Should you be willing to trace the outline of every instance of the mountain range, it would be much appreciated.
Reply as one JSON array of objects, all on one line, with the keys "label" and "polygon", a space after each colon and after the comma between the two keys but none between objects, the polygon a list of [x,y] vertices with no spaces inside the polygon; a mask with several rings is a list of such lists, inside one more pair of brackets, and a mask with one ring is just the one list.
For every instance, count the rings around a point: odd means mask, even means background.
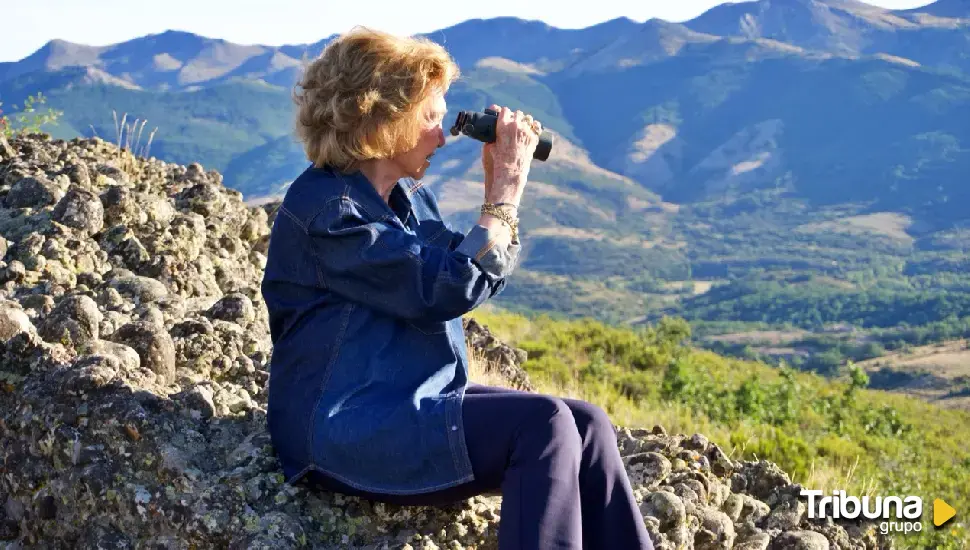
[{"label": "mountain range", "polygon": [[[523,266],[504,298],[509,305],[572,314],[592,311],[611,320],[637,320],[656,312],[682,313],[712,285],[780,275],[794,287],[801,275],[832,288],[868,291],[875,280],[913,287],[918,265],[946,265],[947,255],[970,247],[965,230],[970,198],[970,1],[942,0],[916,10],[886,10],[853,0],[761,0],[718,6],[683,24],[654,19],[640,23],[624,17],[581,29],[563,29],[516,18],[474,19],[424,35],[446,46],[463,71],[447,98],[451,113],[498,103],[532,112],[557,138],[550,161],[535,164],[522,208]],[[94,47],[54,40],[23,60],[0,64],[0,102],[15,103],[40,90],[64,115],[51,134],[65,138],[96,134],[111,142],[119,139],[111,111],[158,128],[148,154],[182,164],[198,162],[223,174],[225,183],[255,203],[277,197],[308,163],[293,137],[290,93],[304,60],[316,57],[332,36],[314,43],[279,46],[242,45],[171,30],[108,46]],[[451,137],[429,172],[428,180],[450,222],[465,228],[476,218],[481,198],[480,143]]]}]

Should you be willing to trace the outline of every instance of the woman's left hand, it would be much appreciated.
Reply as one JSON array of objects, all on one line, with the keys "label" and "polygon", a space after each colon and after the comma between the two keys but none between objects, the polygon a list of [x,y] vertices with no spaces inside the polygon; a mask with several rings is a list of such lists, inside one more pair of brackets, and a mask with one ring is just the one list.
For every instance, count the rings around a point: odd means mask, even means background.
[{"label": "woman's left hand", "polygon": [[[482,163],[484,174],[485,196],[489,197],[492,184],[494,180],[494,170],[493,151],[495,144],[493,143],[484,143],[482,150]],[[495,112],[499,112],[501,108],[497,105],[494,104],[489,107]]]}]

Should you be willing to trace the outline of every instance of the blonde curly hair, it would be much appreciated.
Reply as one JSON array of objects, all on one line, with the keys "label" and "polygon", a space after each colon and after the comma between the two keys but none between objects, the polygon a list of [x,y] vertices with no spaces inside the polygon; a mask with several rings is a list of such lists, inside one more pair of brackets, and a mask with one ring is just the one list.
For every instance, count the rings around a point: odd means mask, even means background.
[{"label": "blonde curly hair", "polygon": [[427,39],[416,37],[404,38],[364,27],[358,27],[328,43],[319,57],[309,62],[294,89],[293,99],[296,104],[296,131],[309,160],[319,167],[330,165],[344,172],[355,171],[362,160],[390,158],[413,148],[416,144],[424,119],[421,114],[425,103],[436,89],[445,92],[460,74],[458,66],[443,47]]}]

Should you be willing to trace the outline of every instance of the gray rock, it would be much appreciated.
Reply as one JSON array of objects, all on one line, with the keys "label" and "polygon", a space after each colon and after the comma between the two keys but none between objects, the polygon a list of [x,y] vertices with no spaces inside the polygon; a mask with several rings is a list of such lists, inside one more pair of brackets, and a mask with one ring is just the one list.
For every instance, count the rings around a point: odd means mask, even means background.
[{"label": "gray rock", "polygon": [[2,275],[2,279],[5,281],[22,282],[26,277],[27,269],[23,262],[16,260],[10,260]]},{"label": "gray rock", "polygon": [[797,496],[793,495],[785,495],[778,504],[774,506],[764,523],[765,529],[770,530],[776,529],[784,531],[794,530],[801,524],[802,520],[806,513],[807,507],[806,503],[799,500]]},{"label": "gray rock", "polygon": [[708,490],[708,503],[715,508],[721,508],[724,503],[732,494],[729,487],[724,483],[716,479],[718,478],[707,478],[709,483]]},{"label": "gray rock", "polygon": [[233,293],[220,299],[207,310],[206,314],[209,318],[222,320],[237,323],[241,325],[246,325],[253,321],[255,317],[255,311],[251,300],[246,296],[240,293]]},{"label": "gray rock", "polygon": [[19,307],[12,303],[0,303],[0,341],[8,340],[21,332],[31,332],[36,330],[26,313]]},{"label": "gray rock", "polygon": [[125,303],[124,298],[120,292],[115,288],[109,286],[100,290],[97,295],[96,301],[103,309],[115,309],[120,307]]},{"label": "gray rock", "polygon": [[135,199],[131,190],[125,187],[114,185],[102,192],[99,198],[102,203],[104,211],[104,224],[109,227],[119,225],[125,226],[137,223],[142,218],[143,212]]},{"label": "gray rock", "polygon": [[132,275],[128,276],[120,276],[112,279],[109,283],[110,287],[115,289],[123,296],[135,301],[136,304],[149,303],[155,302],[168,295],[168,289],[164,284],[155,279],[137,275]]},{"label": "gray rock", "polygon": [[8,251],[8,259],[18,259],[26,265],[40,255],[46,240],[45,235],[35,232],[21,239],[12,245]]},{"label": "gray rock", "polygon": [[702,497],[694,488],[682,482],[673,485],[672,487],[675,494],[681,497],[682,500],[686,503],[696,505],[702,503]]},{"label": "gray rock", "polygon": [[46,294],[29,294],[19,297],[20,304],[23,308],[35,310],[38,314],[47,315],[54,309],[55,303],[54,298]]},{"label": "gray rock", "polygon": [[709,440],[701,434],[693,434],[691,438],[683,442],[681,446],[685,449],[696,451],[703,454],[707,452],[710,444]]},{"label": "gray rock", "polygon": [[710,463],[712,471],[719,476],[729,476],[736,468],[735,464],[718,445],[710,445],[708,450],[706,456]]},{"label": "gray rock", "polygon": [[121,371],[120,361],[116,357],[97,355],[85,355],[77,358],[72,364],[70,370],[66,371],[61,384],[63,389],[74,392],[85,392],[103,388],[119,378]]},{"label": "gray rock", "polygon": [[90,170],[86,164],[81,162],[71,164],[64,169],[64,172],[68,177],[71,182],[83,188],[88,188],[91,184]]},{"label": "gray rock", "polygon": [[671,461],[663,455],[653,452],[648,452],[629,456],[624,458],[625,463],[632,476],[635,476],[637,483],[649,486],[659,483],[666,479],[672,473],[672,468]]},{"label": "gray rock", "polygon": [[727,550],[733,547],[736,535],[733,523],[727,515],[716,509],[701,506],[696,509],[696,515],[700,521],[700,527],[694,537],[694,547],[698,550]]},{"label": "gray rock", "polygon": [[829,518],[825,523],[821,523],[816,522],[811,524],[812,530],[822,534],[829,542],[832,547],[846,549],[860,547],[865,547],[865,545],[856,541],[847,531],[843,526],[835,523]]},{"label": "gray rock", "polygon": [[79,547],[94,550],[132,550],[137,547],[125,534],[110,526],[92,524],[87,526],[85,534]]},{"label": "gray rock", "polygon": [[534,387],[522,365],[522,354],[515,351],[509,346],[501,342],[493,336],[487,328],[471,318],[463,317],[462,322],[469,348],[479,349],[481,354],[486,360],[486,365],[490,373],[495,374],[508,381],[511,388],[526,391],[535,391]]},{"label": "gray rock", "polygon": [[209,335],[213,334],[215,330],[211,322],[205,318],[195,318],[193,319],[186,319],[176,324],[171,330],[171,334],[175,337],[186,339],[193,335]]},{"label": "gray rock", "polygon": [[97,165],[96,172],[116,182],[126,185],[130,183],[130,178],[128,173],[124,170],[110,162],[105,162]]},{"label": "gray rock", "polygon": [[651,516],[655,518],[659,521],[661,529],[665,531],[673,529],[682,524],[686,521],[686,511],[684,503],[681,498],[672,493],[664,491],[655,491],[646,496],[641,504],[640,509],[644,516]]},{"label": "gray rock", "polygon": [[90,191],[75,186],[71,188],[57,204],[53,211],[53,219],[65,225],[91,235],[102,230],[104,223],[104,210],[101,202],[97,196]]},{"label": "gray rock", "polygon": [[118,360],[118,367],[126,371],[134,371],[141,367],[141,360],[137,352],[131,347],[127,345],[105,340],[95,340],[87,343],[78,350],[79,353],[90,355],[98,355],[112,357]]},{"label": "gray rock", "polygon": [[177,401],[191,413],[193,411],[199,415],[199,418],[212,418],[216,413],[216,408],[214,402],[214,394],[213,390],[209,384],[198,384],[174,396],[173,400]]},{"label": "gray rock", "polygon": [[731,494],[725,501],[721,507],[721,510],[734,522],[738,522],[743,507],[744,501],[740,495],[736,494]]},{"label": "gray rock", "polygon": [[11,208],[36,208],[53,205],[61,198],[62,194],[49,179],[41,177],[24,177],[14,184],[4,199],[4,204]]},{"label": "gray rock", "polygon": [[117,258],[127,268],[136,270],[147,264],[151,258],[149,252],[129,227],[122,225],[116,225],[103,232],[99,245],[109,257]]},{"label": "gray rock", "polygon": [[168,198],[155,197],[148,200],[144,208],[148,221],[153,222],[161,226],[166,226],[171,223],[177,213]]},{"label": "gray rock", "polygon": [[79,346],[93,340],[97,340],[100,335],[100,324],[103,317],[95,301],[86,295],[74,295],[63,298],[43,321],[38,325],[38,332],[44,340],[54,343],[59,342],[69,346]]},{"label": "gray rock", "polygon": [[136,312],[137,320],[151,324],[163,329],[165,328],[165,321],[163,313],[158,308],[153,305],[139,308]]},{"label": "gray rock", "polygon": [[811,531],[793,531],[782,533],[771,542],[771,550],[829,550],[830,546],[829,541],[822,534]]},{"label": "gray rock", "polygon": [[175,373],[175,350],[174,343],[169,335],[163,328],[141,321],[125,324],[111,335],[112,341],[128,345],[138,353],[143,367],[147,368],[164,379],[170,379]]},{"label": "gray rock", "polygon": [[304,540],[305,536],[302,525],[296,518],[281,512],[273,512],[259,518],[258,532],[252,535],[245,535],[233,542],[232,547],[248,550],[268,550],[272,549],[287,550],[295,550],[304,546],[299,541]]},{"label": "gray rock", "polygon": [[6,516],[14,521],[21,521],[24,516],[25,507],[20,501],[10,496],[8,496],[5,502],[4,510],[6,514]]},{"label": "gray rock", "polygon": [[82,284],[86,286],[90,289],[94,289],[102,284],[103,280],[100,274],[92,272],[84,272],[77,275],[77,284],[80,285]]},{"label": "gray rock", "polygon": [[771,512],[770,507],[765,503],[749,495],[740,495],[743,500],[743,504],[739,519],[742,522],[749,521],[753,523],[758,523]]},{"label": "gray rock", "polygon": [[[767,499],[776,489],[792,485],[789,476],[775,464],[762,460],[757,462],[750,462],[745,464],[740,473],[746,482],[744,491],[762,500]],[[737,493],[739,489],[734,489]]]},{"label": "gray rock", "polygon": [[756,533],[743,538],[739,538],[734,547],[734,550],[766,550],[768,547],[771,540],[769,534],[763,533]]}]

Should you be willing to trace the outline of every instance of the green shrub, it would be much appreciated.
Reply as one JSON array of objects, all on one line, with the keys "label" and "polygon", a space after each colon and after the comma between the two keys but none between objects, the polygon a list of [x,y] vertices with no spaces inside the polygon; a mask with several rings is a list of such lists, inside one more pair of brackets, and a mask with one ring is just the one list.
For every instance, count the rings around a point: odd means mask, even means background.
[{"label": "green shrub", "polygon": [[[20,134],[41,132],[43,126],[56,123],[63,113],[49,108],[44,112],[38,112],[36,105],[42,105],[46,103],[46,98],[39,92],[36,96],[28,96],[25,100],[22,108],[11,121],[9,116],[5,114],[2,108],[3,104],[0,101],[0,135],[11,137]],[[15,104],[11,106],[15,111],[17,107]]]}]

